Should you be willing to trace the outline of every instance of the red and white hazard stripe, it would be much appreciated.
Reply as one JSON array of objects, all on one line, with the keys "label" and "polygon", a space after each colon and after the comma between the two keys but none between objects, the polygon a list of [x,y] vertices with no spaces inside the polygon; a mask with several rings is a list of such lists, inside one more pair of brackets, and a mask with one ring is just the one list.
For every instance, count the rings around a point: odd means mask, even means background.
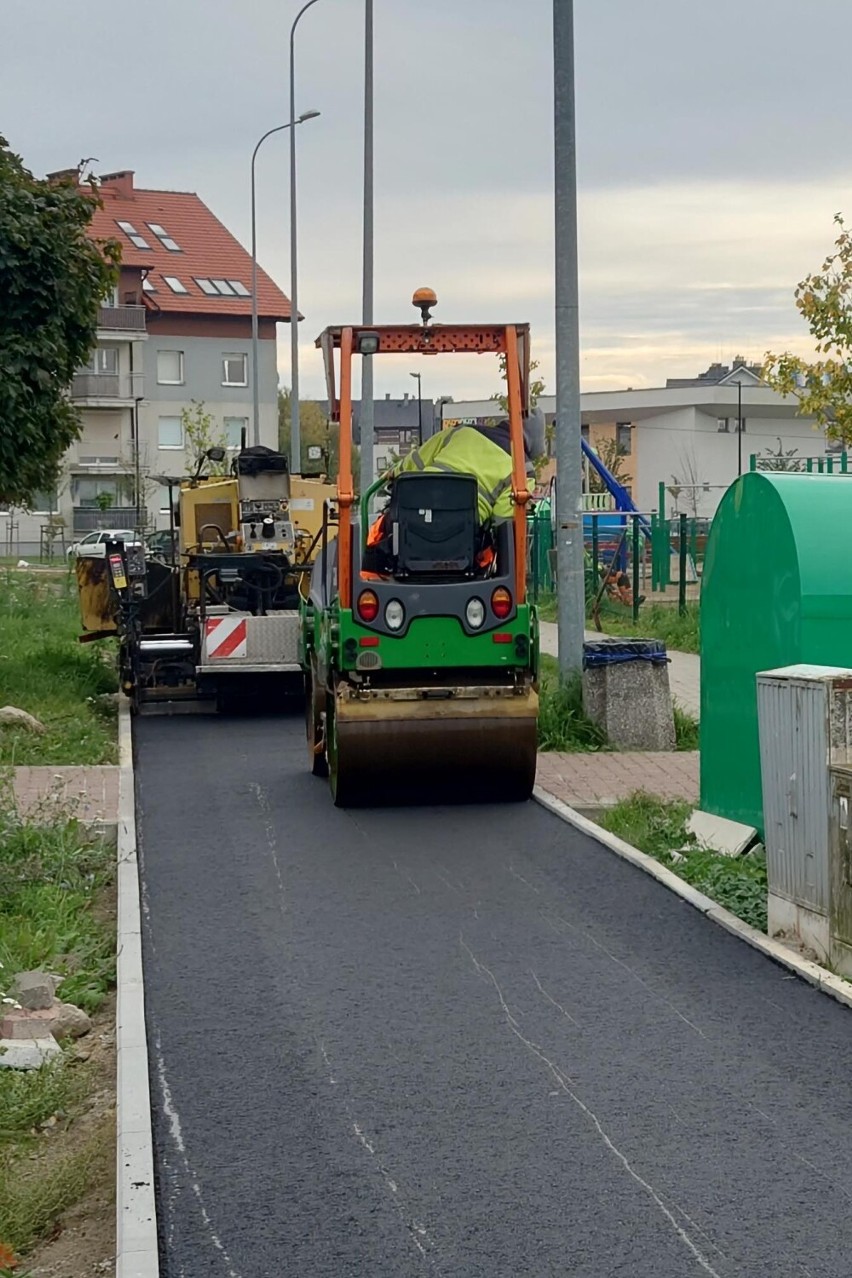
[{"label": "red and white hazard stripe", "polygon": [[206,619],[206,646],[208,659],[243,658],[247,656],[247,619],[238,617],[222,617]]}]

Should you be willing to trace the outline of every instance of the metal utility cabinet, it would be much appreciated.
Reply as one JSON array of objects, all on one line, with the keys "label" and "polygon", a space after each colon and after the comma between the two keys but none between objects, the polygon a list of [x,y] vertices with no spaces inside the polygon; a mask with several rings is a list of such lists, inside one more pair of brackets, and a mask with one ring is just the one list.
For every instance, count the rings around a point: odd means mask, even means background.
[{"label": "metal utility cabinet", "polygon": [[846,975],[852,975],[852,668],[796,665],[757,674],[757,700],[768,881],[768,928],[770,935],[783,935],[804,945]]}]

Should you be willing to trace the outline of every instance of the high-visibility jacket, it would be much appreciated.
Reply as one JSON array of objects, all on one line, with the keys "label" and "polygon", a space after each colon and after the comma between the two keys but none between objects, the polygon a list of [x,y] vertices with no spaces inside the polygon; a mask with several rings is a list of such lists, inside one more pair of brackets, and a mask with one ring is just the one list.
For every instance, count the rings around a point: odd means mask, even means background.
[{"label": "high-visibility jacket", "polygon": [[[408,472],[449,472],[475,475],[478,482],[478,510],[480,523],[505,521],[513,517],[514,509],[512,501],[512,458],[499,444],[488,439],[485,433],[470,427],[456,426],[439,432],[399,461],[389,472],[389,477]],[[528,490],[533,491],[535,477],[528,477]]]}]

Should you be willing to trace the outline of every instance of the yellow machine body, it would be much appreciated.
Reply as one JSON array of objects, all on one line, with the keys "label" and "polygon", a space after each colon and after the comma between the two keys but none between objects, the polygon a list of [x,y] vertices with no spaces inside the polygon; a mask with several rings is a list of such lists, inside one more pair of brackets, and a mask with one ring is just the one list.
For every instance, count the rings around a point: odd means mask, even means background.
[{"label": "yellow machine body", "polygon": [[[308,535],[307,545],[314,541],[322,529],[324,502],[336,500],[337,490],[336,484],[320,477],[290,476],[290,498],[289,507],[294,529]],[[331,525],[328,529],[328,540],[332,539],[337,529]]]},{"label": "yellow machine body", "polygon": [[117,629],[114,613],[114,606],[108,565],[105,557],[100,558],[80,556],[76,561],[75,569],[79,600],[80,613],[82,630],[88,634],[102,634],[115,633]]}]

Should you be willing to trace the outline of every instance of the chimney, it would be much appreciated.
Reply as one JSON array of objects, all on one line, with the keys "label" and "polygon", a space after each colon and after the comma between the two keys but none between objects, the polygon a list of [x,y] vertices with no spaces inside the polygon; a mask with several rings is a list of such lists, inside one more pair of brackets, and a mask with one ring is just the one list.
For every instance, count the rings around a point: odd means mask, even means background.
[{"label": "chimney", "polygon": [[386,401],[389,401],[390,399],[390,393],[388,392],[386,392],[386,396],[385,397]]},{"label": "chimney", "polygon": [[134,192],[134,170],[124,170],[100,176],[100,186],[111,189],[117,195],[123,198],[131,197]]},{"label": "chimney", "polygon": [[56,183],[70,180],[76,183],[79,177],[79,169],[75,167],[49,173],[46,175],[48,182]]},{"label": "chimney", "polygon": [[407,402],[409,397],[408,392],[404,392],[403,399],[406,404]]}]

